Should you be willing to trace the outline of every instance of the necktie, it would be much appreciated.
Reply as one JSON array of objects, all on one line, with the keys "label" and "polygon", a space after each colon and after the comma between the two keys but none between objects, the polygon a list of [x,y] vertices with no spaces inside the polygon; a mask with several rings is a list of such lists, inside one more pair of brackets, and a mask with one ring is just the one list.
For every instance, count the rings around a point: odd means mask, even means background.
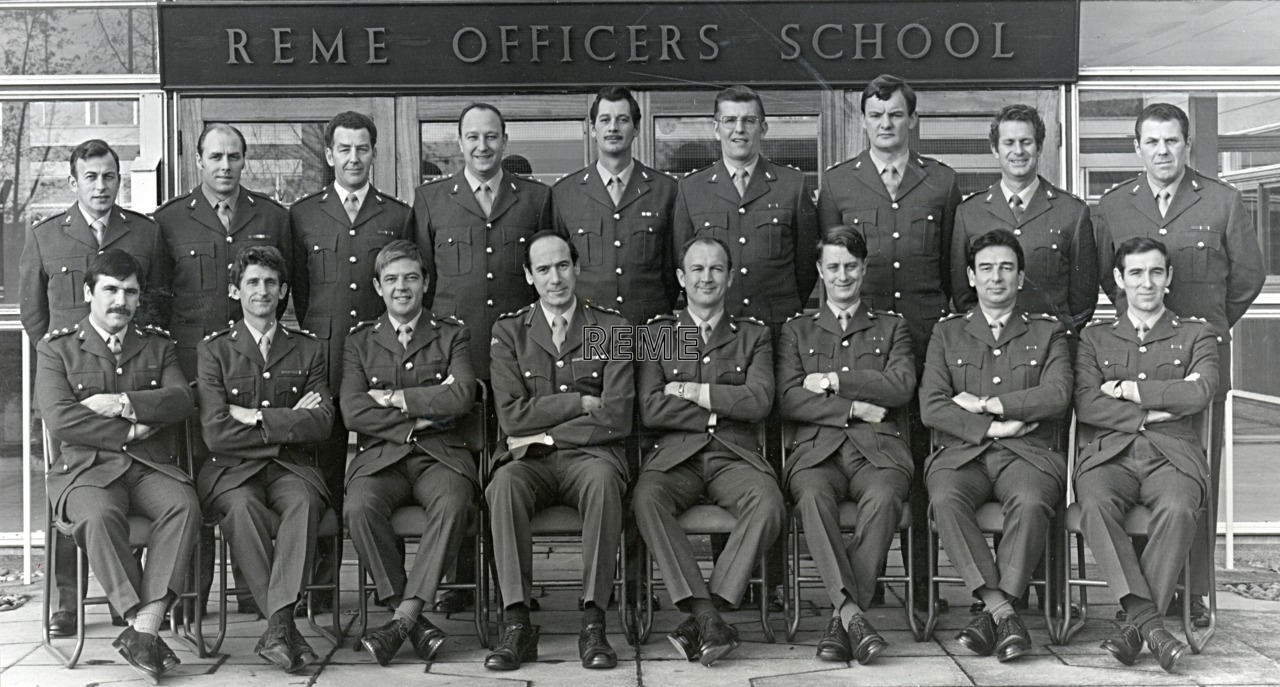
[{"label": "necktie", "polygon": [[735,186],[740,196],[745,196],[747,188],[748,171],[744,168],[736,171],[734,175]]},{"label": "necktie", "polygon": [[122,346],[118,336],[114,335],[110,335],[107,341],[107,347],[115,357],[118,364],[119,362],[122,350]]},{"label": "necktie", "polygon": [[558,315],[553,318],[552,325],[552,340],[556,347],[557,351],[561,350],[566,339],[567,320],[562,316]]},{"label": "necktie", "polygon": [[1002,331],[1003,323],[999,321],[994,321],[990,323],[990,327],[992,331],[993,337],[995,340],[999,340]]},{"label": "necktie", "polygon": [[709,342],[712,332],[712,328],[710,324],[706,322],[703,322],[700,327],[701,336],[704,342],[705,343]]},{"label": "necktie", "polygon": [[216,209],[216,213],[225,230],[229,233],[231,229],[231,224],[233,216],[233,212],[228,201],[223,200],[218,203]]},{"label": "necktie", "polygon": [[1164,189],[1157,196],[1159,210],[1162,217],[1166,215],[1171,201],[1171,195],[1169,189]]},{"label": "necktie", "polygon": [[897,167],[892,165],[886,165],[881,175],[890,197],[896,200],[900,182],[899,173]]},{"label": "necktie", "polygon": [[347,197],[344,206],[351,223],[354,224],[359,211],[359,199],[355,193],[350,193]]},{"label": "necktie", "polygon": [[621,203],[623,195],[624,189],[621,179],[615,176],[610,179],[608,186],[609,193],[614,203],[615,207]]},{"label": "necktie", "polygon": [[105,232],[107,221],[105,218],[99,218],[94,220],[91,227],[95,237],[100,247],[103,243],[105,238]]},{"label": "necktie", "polygon": [[477,190],[476,197],[479,205],[486,217],[491,213],[492,207],[492,191],[487,183],[482,183]]},{"label": "necktie", "polygon": [[1021,222],[1024,212],[1023,200],[1020,195],[1014,194],[1009,201],[1013,215],[1016,221]]},{"label": "necktie", "polygon": [[1148,334],[1150,327],[1145,323],[1140,323],[1136,329],[1137,335],[1140,341],[1145,340],[1145,336]]},{"label": "necktie", "polygon": [[842,331],[847,331],[849,325],[850,315],[847,311],[845,312],[841,312],[838,316],[838,320],[840,323]]},{"label": "necktie", "polygon": [[408,325],[404,325],[399,328],[398,340],[406,350],[411,340],[413,328]]},{"label": "necktie", "polygon": [[259,342],[259,346],[264,362],[268,359],[269,352],[271,344],[271,337],[264,335]]}]

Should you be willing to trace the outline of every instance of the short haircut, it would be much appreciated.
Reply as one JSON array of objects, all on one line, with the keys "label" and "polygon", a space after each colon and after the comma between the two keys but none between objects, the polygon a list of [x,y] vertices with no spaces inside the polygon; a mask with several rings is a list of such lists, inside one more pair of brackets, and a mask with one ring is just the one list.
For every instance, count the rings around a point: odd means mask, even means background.
[{"label": "short haircut", "polygon": [[238,288],[245,272],[249,266],[256,265],[275,271],[278,275],[281,283],[286,285],[289,277],[284,259],[280,251],[276,247],[268,245],[258,245],[256,246],[248,246],[238,251],[231,268],[230,274],[231,284]]},{"label": "short haircut", "polygon": [[714,102],[713,115],[718,114],[721,103],[726,102],[749,103],[755,103],[759,110],[762,119],[766,118],[765,107],[763,101],[757,92],[743,85],[735,85],[721,90],[717,95]]},{"label": "short haircut", "polygon": [[501,128],[501,132],[505,135],[505,119],[501,112],[496,106],[482,102],[472,102],[463,108],[458,119],[458,132],[460,137],[462,134],[462,124],[466,115],[473,110],[483,110],[493,112],[499,119]]},{"label": "short haircut", "polygon": [[368,116],[362,113],[353,111],[345,111],[334,116],[326,125],[324,132],[324,144],[326,149],[332,149],[335,130],[340,127],[352,130],[364,129],[368,131],[371,145],[376,146],[377,142],[377,128],[373,120]]},{"label": "short haircut", "polygon": [[572,264],[577,265],[579,261],[579,252],[575,244],[563,235],[553,230],[543,230],[536,233],[528,239],[525,245],[524,258],[524,267],[532,273],[531,250],[536,243],[544,239],[553,238],[559,239],[568,245]]},{"label": "short haircut", "polygon": [[218,122],[213,122],[206,125],[201,132],[197,140],[197,149],[198,155],[203,156],[203,145],[208,134],[214,131],[229,131],[235,134],[239,140],[241,145],[241,154],[247,156],[247,142],[242,132],[236,127],[226,123]]},{"label": "short haircut", "polygon": [[1180,127],[1184,141],[1189,141],[1189,120],[1187,115],[1180,107],[1167,103],[1154,103],[1145,107],[1139,115],[1135,123],[1135,139],[1140,140],[1142,124],[1147,120],[1162,121],[1176,121]]},{"label": "short haircut", "polygon": [[137,278],[140,290],[145,287],[145,276],[138,260],[130,254],[119,249],[107,249],[94,257],[84,275],[84,284],[93,292],[99,277],[106,276],[122,281],[126,280],[132,276]]},{"label": "short haircut", "polygon": [[695,245],[706,245],[719,247],[725,254],[727,261],[727,267],[731,272],[733,265],[733,259],[728,247],[723,241],[717,238],[709,236],[697,236],[685,242],[680,251],[678,267],[683,270],[687,254]]},{"label": "short haircut", "polygon": [[900,78],[889,74],[884,74],[877,77],[868,84],[861,95],[860,108],[864,114],[867,100],[873,96],[882,101],[888,101],[897,90],[902,92],[907,107],[908,115],[916,113],[917,95],[910,85]]},{"label": "short haircut", "polygon": [[622,86],[610,85],[602,88],[597,94],[590,107],[589,112],[590,122],[595,123],[601,101],[626,101],[630,108],[630,112],[633,122],[638,124],[641,119],[641,111],[639,103],[628,88]]},{"label": "short haircut", "polygon": [[403,239],[397,239],[385,245],[377,254],[374,265],[375,277],[380,280],[383,270],[391,263],[401,259],[410,259],[416,261],[419,265],[422,275],[426,278],[427,272],[424,257],[421,250],[415,242]]},{"label": "short haircut", "polygon": [[76,163],[80,160],[100,157],[109,155],[115,161],[117,173],[121,172],[118,155],[105,141],[98,139],[91,139],[83,142],[73,149],[70,159],[70,172],[72,177],[76,177]]},{"label": "short haircut", "polygon": [[1036,108],[1025,104],[1013,104],[1004,107],[993,119],[990,127],[989,136],[990,145],[993,149],[997,148],[1000,137],[1000,125],[1005,122],[1025,122],[1032,125],[1035,133],[1035,141],[1038,150],[1042,150],[1046,132],[1044,121]]},{"label": "short haircut", "polygon": [[1157,251],[1163,256],[1166,269],[1170,266],[1170,258],[1168,250],[1164,243],[1158,240],[1146,237],[1133,237],[1122,242],[1116,249],[1114,260],[1114,264],[1123,274],[1124,268],[1124,261],[1127,256],[1153,251]]},{"label": "short haircut", "polygon": [[1009,248],[1015,253],[1018,272],[1025,271],[1025,262],[1024,251],[1017,238],[1013,233],[1005,229],[994,229],[980,236],[970,245],[967,256],[967,266],[971,269],[976,269],[976,257],[979,252],[987,248],[1004,246]]},{"label": "short haircut", "polygon": [[844,225],[836,225],[829,228],[823,233],[818,242],[819,256],[824,247],[829,246],[843,247],[852,255],[862,261],[866,260],[868,253],[866,242],[863,236],[851,227]]}]

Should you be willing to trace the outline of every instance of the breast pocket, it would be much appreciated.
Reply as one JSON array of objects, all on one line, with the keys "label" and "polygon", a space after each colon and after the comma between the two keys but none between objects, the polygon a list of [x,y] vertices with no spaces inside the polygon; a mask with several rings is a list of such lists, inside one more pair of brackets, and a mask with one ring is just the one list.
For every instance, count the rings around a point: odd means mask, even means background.
[{"label": "breast pocket", "polygon": [[843,212],[841,221],[845,225],[853,228],[862,235],[867,244],[869,255],[884,253],[887,247],[883,243],[877,229],[877,209],[863,209]]},{"label": "breast pocket", "polygon": [[601,396],[603,391],[605,362],[601,360],[576,360],[571,362],[576,391],[595,396]]},{"label": "breast pocket", "polygon": [[96,394],[106,392],[106,374],[101,371],[86,371],[82,372],[67,372],[67,380],[78,402]]},{"label": "breast pocket", "polygon": [[570,237],[578,251],[580,262],[587,266],[599,266],[603,261],[604,247],[602,233],[602,221],[598,218],[575,220],[569,224]]},{"label": "breast pocket", "polygon": [[502,228],[502,249],[501,262],[503,271],[512,276],[522,276],[525,244],[534,231],[528,227],[519,226]]},{"label": "breast pocket", "polygon": [[869,339],[858,344],[854,351],[854,369],[863,370],[883,370],[888,351],[887,343],[881,339]]},{"label": "breast pocket", "polygon": [[541,370],[523,370],[522,376],[526,393],[535,396],[546,396],[557,392],[554,387],[554,380],[549,374]]},{"label": "breast pocket", "polygon": [[1015,383],[1019,384],[1021,389],[1026,389],[1038,386],[1042,367],[1042,357],[1038,351],[1027,351],[1011,357],[1010,363],[1011,369],[1011,375]]},{"label": "breast pocket", "polygon": [[801,349],[803,367],[806,374],[818,372],[828,372],[834,370],[833,366],[837,364],[836,355],[829,343],[823,343],[815,346]]},{"label": "breast pocket", "polygon": [[751,253],[757,260],[778,260],[792,255],[791,229],[793,218],[793,211],[789,209],[777,209],[753,213],[755,234],[752,238],[753,249]]},{"label": "breast pocket", "polygon": [[1129,352],[1125,350],[1100,350],[1097,355],[1097,361],[1103,375],[1103,381],[1125,380],[1129,378]]},{"label": "breast pocket", "polygon": [[182,244],[176,246],[174,284],[175,290],[183,292],[202,291],[210,291],[216,289],[219,284],[216,261],[216,248],[212,242],[195,242]]},{"label": "breast pocket", "polygon": [[415,378],[419,386],[431,386],[443,383],[449,374],[448,369],[448,360],[440,358],[422,360],[414,369]]},{"label": "breast pocket", "polygon": [[365,261],[366,268],[371,272],[378,253],[388,244],[397,238],[393,233],[387,231],[379,230],[359,236],[355,240],[355,246],[354,253],[361,261]]},{"label": "breast pocket", "polygon": [[366,379],[367,385],[370,390],[375,390],[392,389],[396,388],[397,378],[397,368],[393,366],[366,367]]},{"label": "breast pocket", "polygon": [[1070,271],[1068,248],[1063,241],[1060,233],[1052,231],[1048,237],[1049,243],[1036,246],[1031,257],[1031,263],[1039,280],[1045,287],[1055,284],[1065,284],[1065,277]]},{"label": "breast pocket", "polygon": [[252,407],[254,402],[256,377],[249,375],[244,376],[229,376],[225,378],[224,385],[226,400],[229,404],[245,407]]},{"label": "breast pocket", "polygon": [[163,368],[159,362],[140,365],[133,365],[124,382],[128,390],[152,390],[160,388],[162,381]]},{"label": "breast pocket", "polygon": [[669,228],[667,219],[655,211],[646,216],[629,221],[629,229],[628,244],[625,248],[626,260],[629,264],[651,266],[656,268],[661,265],[662,259],[661,251],[663,243],[663,237],[667,235]]},{"label": "breast pocket", "polygon": [[941,211],[931,208],[917,208],[911,212],[911,224],[912,246],[916,255],[931,257],[938,257],[941,251],[940,242],[940,231]]},{"label": "breast pocket", "polygon": [[473,249],[471,235],[469,227],[443,228],[437,233],[434,246],[436,267],[439,275],[444,276],[456,276],[468,273],[472,270],[473,256]]},{"label": "breast pocket", "polygon": [[307,378],[307,370],[279,370],[273,379],[274,383],[272,405],[277,408],[292,408],[304,394]]},{"label": "breast pocket", "polygon": [[975,352],[960,352],[947,360],[952,382],[952,391],[960,391],[973,389],[975,390],[981,388],[981,356]]},{"label": "breast pocket", "polygon": [[1178,233],[1178,238],[1175,244],[1175,255],[1174,260],[1178,267],[1178,277],[1195,283],[1216,282],[1222,279],[1221,271],[1215,269],[1215,265],[1225,265],[1225,260],[1222,256],[1222,234],[1213,227],[1201,225],[1191,227],[1189,231]]},{"label": "breast pocket", "polygon": [[706,212],[692,214],[693,229],[696,237],[711,237],[727,242],[728,238],[727,228],[728,222],[728,213],[722,212]]},{"label": "breast pocket", "polygon": [[44,265],[48,280],[47,288],[51,309],[62,310],[74,308],[83,304],[83,293],[84,273],[87,267],[88,257],[81,255],[47,259]]},{"label": "breast pocket", "polygon": [[310,249],[308,260],[311,281],[316,284],[324,284],[336,282],[337,276],[337,236],[317,236],[310,239]]},{"label": "breast pocket", "polygon": [[746,367],[734,361],[729,360],[715,361],[713,369],[715,378],[715,383],[730,385],[740,385],[745,384],[747,373]]}]

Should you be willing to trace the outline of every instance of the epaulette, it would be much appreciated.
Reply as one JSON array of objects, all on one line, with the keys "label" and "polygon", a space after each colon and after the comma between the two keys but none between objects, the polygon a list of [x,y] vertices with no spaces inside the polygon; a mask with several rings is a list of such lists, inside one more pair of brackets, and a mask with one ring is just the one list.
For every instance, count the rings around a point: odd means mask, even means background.
[{"label": "epaulette", "polygon": [[1058,318],[1053,315],[1045,313],[1035,313],[1028,316],[1032,319],[1036,319],[1055,322],[1059,322]]},{"label": "epaulette", "polygon": [[117,206],[117,208],[126,214],[138,218],[144,219],[150,221],[154,221],[153,217],[150,215],[125,208]]},{"label": "epaulette", "polygon": [[542,186],[546,186],[546,184],[531,175],[525,175],[521,174],[504,172],[504,174],[510,174],[510,176],[520,180]]},{"label": "epaulette", "polygon": [[532,305],[525,306],[515,311],[502,314],[498,318],[499,320],[512,318],[524,315],[531,311],[532,306]]},{"label": "epaulette", "polygon": [[1202,175],[1198,172],[1196,172],[1196,176],[1192,177],[1191,181],[1194,189],[1199,190],[1197,186],[1197,179],[1203,179],[1209,182],[1213,182],[1217,184],[1234,190],[1238,190],[1235,185],[1220,178]]},{"label": "epaulette", "polygon": [[1104,196],[1108,195],[1118,189],[1127,187],[1129,183],[1137,181],[1141,178],[1137,176],[1131,179],[1114,184],[1101,195]]},{"label": "epaulette", "polygon": [[788,323],[796,319],[803,317],[805,313],[803,311],[799,311],[793,315],[788,318],[784,321]]},{"label": "epaulette", "polygon": [[280,204],[277,200],[269,196],[256,191],[245,189],[247,194],[250,198],[254,198],[266,201],[284,210],[284,206]]},{"label": "epaulette", "polygon": [[349,334],[352,334],[358,331],[366,328],[372,325],[378,321],[376,319],[372,320],[367,320],[358,322],[349,329]]},{"label": "epaulette", "polygon": [[427,181],[420,185],[425,186],[435,184],[452,178],[452,175],[447,175],[443,174],[427,180]]},{"label": "epaulette", "polygon": [[616,315],[616,316],[623,317],[622,313],[620,311],[602,306],[589,301],[584,301],[584,306],[595,310]]},{"label": "epaulette", "polygon": [[686,172],[684,176],[688,177],[708,170],[714,167],[716,163],[712,163],[704,166],[704,167],[696,169]]},{"label": "epaulette", "polygon": [[945,322],[954,319],[962,317],[966,314],[963,313],[951,313],[939,319],[938,322]]},{"label": "epaulette", "polygon": [[311,193],[303,196],[297,199],[293,204],[297,204],[315,197],[323,193],[328,191],[330,187],[326,186]]},{"label": "epaulette", "polygon": [[1082,203],[1086,202],[1081,198],[1074,194],[1050,184],[1046,185],[1046,195],[1049,199],[1053,199],[1057,195],[1071,198]]},{"label": "epaulette", "polygon": [[437,317],[438,321],[444,322],[452,325],[460,327],[464,327],[466,325],[462,319],[455,316],[446,316],[438,318]]},{"label": "epaulette", "polygon": [[399,198],[377,190],[374,195],[376,199],[379,203],[390,201],[403,206],[407,208],[409,205]]},{"label": "epaulette", "polygon": [[137,327],[136,329],[140,332],[154,336],[160,336],[168,339],[172,339],[170,332],[161,328],[151,325],[147,325],[144,327]]},{"label": "epaulette", "polygon": [[889,310],[871,309],[871,311],[878,315],[890,316],[902,319],[904,316],[893,311]]},{"label": "epaulette", "polygon": [[753,317],[749,316],[742,316],[740,317],[730,316],[730,320],[734,322],[751,322],[760,326],[764,327],[768,326],[763,322]]},{"label": "epaulette", "polygon": [[973,192],[968,194],[963,194],[962,197],[961,204],[965,203],[972,199],[990,191],[990,189],[986,189],[988,190],[982,191],[982,190]]},{"label": "epaulette", "polygon": [[650,324],[661,321],[677,321],[678,317],[672,313],[662,314],[656,315],[649,320],[644,324]]},{"label": "epaulette", "polygon": [[228,328],[226,329],[214,332],[204,337],[203,341],[209,341],[217,338],[232,331],[232,328]]},{"label": "epaulette", "polygon": [[172,205],[183,203],[193,194],[191,193],[176,196],[163,203],[156,208],[157,213]]},{"label": "epaulette", "polygon": [[33,219],[32,224],[33,227],[38,226],[64,216],[66,213],[65,209],[64,211],[59,211],[47,217]]},{"label": "epaulette", "polygon": [[1204,324],[1207,324],[1207,320],[1201,317],[1179,316],[1179,320],[1180,319],[1185,322],[1192,322]]},{"label": "epaulette", "polygon": [[1112,324],[1116,322],[1116,318],[1112,317],[1103,317],[1099,318],[1094,318],[1084,326],[1087,328],[1099,325],[1108,324]]},{"label": "epaulette", "polygon": [[45,339],[52,340],[64,337],[72,334],[78,331],[79,328],[78,323],[73,326],[55,330],[49,330],[45,335]]},{"label": "epaulette", "polygon": [[851,163],[855,163],[859,158],[856,156],[854,157],[832,165],[827,168],[828,172]]},{"label": "epaulette", "polygon": [[280,327],[288,333],[295,333],[303,335],[312,339],[319,339],[316,335],[308,330],[296,327],[286,327],[282,325]]}]

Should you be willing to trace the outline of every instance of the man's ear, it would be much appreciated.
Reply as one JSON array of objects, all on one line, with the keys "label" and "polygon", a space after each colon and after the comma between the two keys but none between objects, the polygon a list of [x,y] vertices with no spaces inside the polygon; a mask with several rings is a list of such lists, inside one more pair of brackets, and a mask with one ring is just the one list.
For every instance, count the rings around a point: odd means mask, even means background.
[{"label": "man's ear", "polygon": [[92,292],[88,284],[83,284],[83,293],[85,303],[91,302]]}]

